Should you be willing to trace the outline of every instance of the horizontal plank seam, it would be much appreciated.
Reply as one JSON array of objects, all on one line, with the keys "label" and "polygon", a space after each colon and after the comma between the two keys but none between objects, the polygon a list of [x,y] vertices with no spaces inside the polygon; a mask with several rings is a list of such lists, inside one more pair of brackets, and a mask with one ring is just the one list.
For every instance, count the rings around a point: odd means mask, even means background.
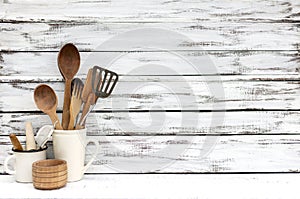
[{"label": "horizontal plank seam", "polygon": [[123,175],[136,175],[134,174],[143,175],[162,175],[160,174],[171,175],[175,174],[190,175],[196,174],[205,175],[210,175],[215,174],[217,175],[222,174],[226,175],[235,174],[246,174],[244,175],[253,174],[299,174],[300,172],[300,171],[291,171],[283,172],[285,171],[271,172],[266,171],[264,172],[160,172],[162,173],[157,172],[153,172],[137,173],[132,172],[126,173],[85,173],[85,175],[112,175],[116,174]]},{"label": "horizontal plank seam", "polygon": [[[133,77],[171,77],[178,77],[185,76],[190,77],[207,76],[211,77],[216,76],[224,76],[228,77],[233,76],[233,77],[238,76],[250,76],[248,77],[260,76],[264,77],[269,75],[271,76],[278,77],[286,75],[284,74],[270,74],[266,73],[260,74],[250,73],[252,74],[233,73],[212,73],[210,74],[173,74],[175,75],[169,74],[143,74],[139,75],[133,74],[132,75],[128,74],[119,74],[120,77],[124,77],[128,76]],[[294,74],[288,74],[288,76],[291,76],[300,77],[298,72]],[[248,80],[242,80],[238,79],[235,81],[250,81]],[[57,82],[63,81],[63,80],[62,76],[60,79],[62,79]],[[24,76],[27,77],[32,77],[30,76]],[[46,76],[41,76],[44,77],[48,77]],[[269,80],[268,78],[265,79]],[[19,76],[14,76],[17,77]],[[13,77],[12,75],[11,77]]]},{"label": "horizontal plank seam", "polygon": [[[257,111],[266,112],[299,112],[300,110],[300,109],[276,109],[250,108],[252,109],[248,108],[243,109],[226,109],[206,110],[160,110],[100,110],[92,111],[92,113],[121,113],[125,112],[136,113],[158,112],[205,112],[203,113],[210,112],[259,112]],[[0,114],[45,114],[41,111],[0,111]],[[62,110],[57,110],[57,113],[62,113]]]},{"label": "horizontal plank seam", "polygon": [[[253,79],[246,80],[240,79],[224,80],[220,80],[216,79],[215,82],[224,82],[222,83],[229,82],[299,82],[300,80],[300,76],[296,78],[284,78],[276,77],[278,78],[277,80],[275,76],[273,80],[272,77],[265,78],[265,77],[260,78],[258,77],[253,77]],[[8,79],[0,80],[0,83],[3,84],[8,84],[27,83],[64,83],[64,81],[62,80],[48,80],[50,81],[42,80],[19,80],[17,75],[14,80]],[[215,75],[180,75],[174,76],[176,75],[163,76],[166,77],[200,77],[219,76],[217,77],[226,76],[236,76],[234,75],[229,75],[231,74],[225,75],[219,75],[213,74]],[[141,82],[139,81],[124,81],[120,80],[120,82]],[[146,75],[146,77],[160,77],[156,75],[155,76],[147,75]],[[118,75],[121,77],[127,77],[124,75]],[[239,74],[238,73],[239,76],[243,76],[245,75]],[[129,77],[138,77],[132,75]],[[138,75],[139,77],[144,76],[142,75]],[[202,81],[198,81],[201,82],[205,82],[203,79]],[[297,75],[295,74],[295,76],[299,76]]]},{"label": "horizontal plank seam", "polygon": [[[88,135],[91,137],[127,137],[132,136],[139,137],[151,137],[155,136],[160,137],[175,137],[173,136],[180,137],[202,137],[206,136],[213,137],[228,137],[235,136],[233,137],[240,136],[299,136],[300,134],[300,133],[251,133],[253,134],[249,133],[229,134],[222,133],[224,134],[218,134],[210,133],[212,134],[202,133],[198,133],[190,134],[192,133],[186,134],[179,134],[173,133],[159,134],[151,133],[151,136],[147,131],[147,135],[139,133],[140,134],[131,133],[125,134],[121,134],[117,133],[104,135]],[[23,134],[15,134],[19,137],[24,137],[27,135]],[[11,145],[11,143],[2,143],[2,145]],[[9,135],[3,135],[3,133],[0,137],[6,137]],[[25,143],[23,142],[22,142],[20,143]]]},{"label": "horizontal plank seam", "polygon": [[[134,23],[139,24],[151,24],[174,23],[191,23],[200,22],[207,18],[190,18],[192,19],[178,18],[173,17],[165,18],[165,19],[169,20],[167,22],[156,20],[122,20],[101,19],[95,20],[94,21],[92,17],[86,17],[84,22],[82,19],[68,20],[24,20],[6,19],[2,19],[1,18],[0,23],[6,23],[17,24],[30,23],[35,24],[39,23],[54,24],[70,24],[74,25],[87,24],[108,23],[115,24],[130,24]],[[267,23],[274,24],[295,24],[300,23],[300,20],[296,19],[289,19],[283,18],[279,19],[257,18],[243,18],[233,19],[235,18],[226,21],[216,20],[214,21],[210,21],[210,23],[218,23],[222,22],[234,24],[248,23],[249,24],[260,24],[264,23],[269,24]]]},{"label": "horizontal plank seam", "polygon": [[[174,50],[170,49],[166,50],[134,50],[130,51],[126,50],[98,50],[84,49],[80,49],[79,47],[79,52],[90,52],[109,53],[115,53],[113,52],[120,53],[137,53],[156,52],[160,53],[161,52],[171,52],[169,51],[178,52],[299,52],[299,50],[297,49],[238,49],[207,49],[209,50],[201,49],[190,49],[182,50],[184,49],[178,50]],[[0,50],[0,53],[8,53],[6,54],[13,53],[57,53],[60,51],[58,50]]]},{"label": "horizontal plank seam", "polygon": [[[85,175],[178,175],[176,174],[181,175],[250,175],[254,174],[271,175],[281,174],[292,175],[299,175],[300,172],[296,171],[295,172],[291,172],[287,171],[289,172],[209,172],[205,173],[197,172],[160,172],[162,173],[156,172],[138,173],[85,173]],[[0,176],[7,176],[10,174],[4,173],[0,173]]]}]

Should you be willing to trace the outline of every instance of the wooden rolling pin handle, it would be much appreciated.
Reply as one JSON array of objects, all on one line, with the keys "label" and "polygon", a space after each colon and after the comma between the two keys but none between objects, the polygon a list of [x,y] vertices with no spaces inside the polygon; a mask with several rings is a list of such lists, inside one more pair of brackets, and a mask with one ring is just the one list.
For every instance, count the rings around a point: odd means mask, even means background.
[{"label": "wooden rolling pin handle", "polygon": [[23,148],[15,134],[14,135],[13,133],[9,135],[12,145],[13,143],[13,148],[16,150],[23,151]]}]

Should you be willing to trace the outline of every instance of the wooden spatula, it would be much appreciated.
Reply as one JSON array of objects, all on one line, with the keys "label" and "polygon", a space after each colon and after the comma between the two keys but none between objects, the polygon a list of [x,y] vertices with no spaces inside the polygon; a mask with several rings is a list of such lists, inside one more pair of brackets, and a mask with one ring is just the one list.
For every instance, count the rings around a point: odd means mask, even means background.
[{"label": "wooden spatula", "polygon": [[92,93],[89,94],[88,98],[88,102],[90,105],[90,107],[86,107],[89,105],[87,103],[85,110],[89,111],[84,114],[82,114],[80,122],[80,126],[84,126],[85,121],[88,114],[92,111],[96,104],[98,98],[105,98],[109,96],[112,92],[118,80],[118,76],[116,73],[98,66],[94,66],[92,70],[92,79],[91,83],[89,82],[92,88]]},{"label": "wooden spatula", "polygon": [[[95,97],[94,93],[92,91],[92,69],[89,69],[85,83],[83,89],[81,98],[83,103],[83,108],[79,122],[76,126],[76,129],[82,129],[85,121],[85,115],[88,113],[91,103],[94,104],[94,100],[93,100]],[[89,100],[89,95],[91,95]]]}]

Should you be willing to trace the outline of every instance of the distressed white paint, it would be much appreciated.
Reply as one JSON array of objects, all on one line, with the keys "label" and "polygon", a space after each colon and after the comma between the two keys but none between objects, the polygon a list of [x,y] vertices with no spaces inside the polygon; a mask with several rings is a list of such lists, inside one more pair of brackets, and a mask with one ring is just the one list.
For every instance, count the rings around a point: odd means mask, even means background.
[{"label": "distressed white paint", "polygon": [[[219,173],[226,172],[299,172],[300,158],[300,135],[247,135],[217,136],[129,136],[90,136],[91,139],[98,140],[100,147],[95,161],[87,173],[140,173],[155,172],[159,173],[170,172],[178,173],[183,172]],[[0,163],[11,151],[11,145],[8,137],[1,137],[1,143],[8,143],[1,147],[1,153],[5,155],[0,157]],[[92,145],[87,148],[87,160],[91,157],[88,154],[93,154],[95,149]],[[25,137],[20,137],[20,141],[24,141]],[[0,171],[3,172],[2,165]]]},{"label": "distressed white paint", "polygon": [[[193,112],[189,113],[175,112],[158,113],[140,112],[133,112],[95,113],[91,113],[87,120],[88,134],[93,136],[102,135],[107,135],[111,136],[118,135],[197,135],[214,134],[229,135],[236,134],[240,135],[249,134],[300,134],[300,111],[254,111],[250,112],[246,111],[237,111],[235,112],[216,113],[206,112]],[[19,135],[25,135],[24,130],[24,125],[25,121],[31,121],[36,132],[42,125],[51,124],[50,118],[44,114],[20,113],[6,113],[0,115],[0,135],[7,136],[11,133]],[[159,119],[161,114],[165,120],[163,123]],[[184,119],[186,113],[188,117]]]},{"label": "distressed white paint", "polygon": [[[154,109],[191,110],[192,116],[188,118],[185,124],[181,125],[181,112],[172,112],[166,113],[165,125],[161,128],[157,115],[165,112],[161,111],[153,114],[133,112],[128,115],[121,113],[93,113],[88,121],[89,135],[99,140],[102,148],[96,161],[89,172],[94,173],[121,173],[129,170],[116,169],[113,165],[127,164],[135,173],[154,171],[159,173],[174,172],[178,175],[120,175],[86,175],[82,182],[68,184],[66,188],[51,192],[42,192],[33,189],[32,185],[14,184],[11,176],[0,175],[1,197],[15,197],[20,196],[37,197],[60,197],[64,196],[75,197],[165,197],[236,198],[298,198],[298,191],[299,178],[297,174],[248,174],[242,175],[224,174],[186,175],[181,172],[299,172],[299,111],[289,111],[285,109],[299,109],[299,21],[300,5],[298,0],[276,1],[195,1],[125,1],[121,0],[105,1],[30,1],[2,0],[0,4],[0,50],[17,52],[0,52],[1,95],[0,100],[0,139],[1,163],[10,150],[7,133],[15,132],[19,135],[23,135],[23,124],[26,119],[34,122],[35,129],[42,124],[49,124],[48,116],[37,114],[32,98],[33,88],[40,83],[48,83],[55,88],[61,101],[63,85],[56,64],[57,52],[62,45],[68,42],[74,42],[81,51],[102,51],[100,52],[81,52],[83,66],[79,72],[79,77],[84,77],[89,66],[95,64],[108,66],[123,75],[118,88],[112,97],[118,101],[113,107],[109,102],[100,103],[96,109],[117,111],[127,109],[143,111],[151,109],[153,105],[160,105]],[[207,70],[200,72],[191,68],[182,60],[170,53],[162,52],[156,46],[166,46],[170,38],[161,37],[149,41],[140,46],[141,52],[127,52],[133,50],[126,45],[127,40],[134,42],[145,39],[141,34],[112,42],[108,45],[97,48],[101,43],[130,30],[138,28],[162,28],[181,33],[194,41],[175,37],[175,41],[169,49],[202,66],[209,67],[211,59],[218,72]],[[185,81],[179,80],[181,75],[217,74],[229,74],[233,76],[221,76],[225,93],[225,110],[238,109],[233,112],[222,112],[215,114],[220,118],[225,115],[224,124],[210,123],[214,113],[196,113],[197,109],[212,110],[220,101],[215,102],[208,93],[207,85],[216,85],[216,76],[209,77],[192,76],[184,77]],[[166,65],[174,70],[159,74],[172,76],[166,77],[148,75],[158,75],[150,68],[134,75],[146,75],[142,77],[129,77],[130,70],[138,66],[148,65]],[[218,143],[206,159],[200,159],[199,154],[206,134],[222,134],[211,138],[219,138]],[[150,84],[167,84],[175,88],[173,93],[154,86],[149,89],[139,89],[135,96],[125,88]],[[174,158],[171,153],[154,153],[170,146],[187,148],[185,152]],[[197,102],[178,106],[176,96],[186,100],[191,94],[189,86],[196,95]],[[155,169],[154,166],[165,160],[175,160],[166,167]],[[112,63],[110,59],[118,55],[117,51],[121,51],[122,58]],[[247,111],[254,108],[263,109],[273,109],[277,111]],[[128,106],[121,105],[122,100],[130,102]],[[128,122],[135,124],[137,128],[132,128]],[[188,83],[188,87],[182,86],[184,81]],[[153,121],[151,129],[146,127]],[[200,122],[195,126],[198,115]],[[145,164],[153,168],[144,168]],[[19,138],[24,141],[24,135]],[[153,46],[157,48],[149,50]],[[100,190],[100,194],[94,190]]]},{"label": "distressed white paint", "polygon": [[58,21],[62,20],[71,21],[113,21],[132,22],[136,21],[143,22],[165,22],[172,21],[176,22],[199,21],[204,21],[209,20],[217,22],[228,21],[257,21],[273,21],[287,19],[299,19],[299,1],[295,0],[275,1],[274,0],[254,1],[247,0],[243,1],[236,0],[212,1],[207,0],[203,1],[191,0],[193,1],[161,1],[151,0],[144,2],[140,1],[128,0],[96,1],[98,0],[86,1],[72,0],[62,1],[56,0],[51,2],[44,0],[38,2],[32,1],[4,0],[0,10],[1,16],[4,20],[20,20],[39,21],[43,20],[50,21]]},{"label": "distressed white paint", "polygon": [[[274,77],[275,81],[267,76],[238,76],[224,77],[214,76],[210,77],[176,76],[169,77],[159,76],[144,76],[140,77],[122,76],[110,98],[104,99],[99,99],[95,110],[215,110],[234,109],[251,109],[255,108],[262,109],[295,109],[299,108],[299,85],[298,81],[287,82],[282,80],[280,76]],[[0,84],[0,88],[2,92],[0,99],[2,111],[33,111],[38,110],[33,101],[33,94],[34,88],[40,83],[4,83]],[[50,83],[45,82],[49,85],[56,91],[59,101],[59,111],[62,106],[64,84],[61,82]],[[298,80],[298,76],[294,76],[295,79]],[[22,103],[19,102],[22,97]]]},{"label": "distressed white paint", "polygon": [[[253,74],[276,75],[299,74],[299,61],[297,51],[207,51],[179,51],[175,52],[124,52],[120,53],[116,52],[80,52],[81,60],[81,66],[77,76],[85,76],[89,67],[96,65],[100,65],[116,71],[122,75],[157,75],[156,70],[151,70],[151,66],[163,66],[173,70],[160,71],[160,75],[196,75],[201,74],[205,75],[220,74]],[[4,61],[0,64],[3,68],[1,70],[1,77],[2,81],[8,78],[12,80],[18,81],[26,81],[25,77],[37,81],[47,81],[47,77],[56,76],[62,78],[58,70],[57,61],[58,52],[19,52],[17,53],[1,53],[0,58]],[[143,66],[148,66],[149,70],[133,70]],[[41,73],[41,68],[48,72],[46,73]],[[217,70],[209,70],[210,67],[215,67]]]},{"label": "distressed white paint", "polygon": [[[295,23],[231,23],[225,22],[219,23],[203,22],[187,23],[184,22],[180,23],[104,23],[62,24],[62,25],[42,23],[2,23],[0,32],[1,42],[0,50],[33,51],[53,50],[58,51],[66,42],[72,42],[76,44],[80,50],[103,51],[130,51],[140,50],[145,51],[162,49],[171,50],[297,50],[299,47],[299,26]],[[141,31],[144,28],[156,28],[164,30],[166,32],[157,32],[151,31],[151,37],[145,37],[150,30]],[[88,37],[83,36],[88,34]]]}]

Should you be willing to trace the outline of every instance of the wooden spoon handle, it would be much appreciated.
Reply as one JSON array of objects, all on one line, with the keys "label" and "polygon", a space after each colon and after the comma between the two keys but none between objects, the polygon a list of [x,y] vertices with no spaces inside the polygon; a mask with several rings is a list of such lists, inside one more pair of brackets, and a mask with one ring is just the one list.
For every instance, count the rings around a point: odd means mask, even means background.
[{"label": "wooden spoon handle", "polygon": [[55,126],[54,128],[58,130],[63,130],[63,129],[59,121],[59,119],[56,113],[56,109],[54,109],[46,114],[50,115],[49,116],[51,120],[53,125],[55,125]]},{"label": "wooden spoon handle", "polygon": [[17,150],[23,151],[23,148],[15,134],[10,134],[9,136],[11,141],[13,145],[13,147],[16,151]]},{"label": "wooden spoon handle", "polygon": [[68,128],[68,130],[73,130],[74,128],[74,121],[75,119],[73,114],[73,110],[71,109],[73,109],[71,105],[70,108],[70,118]]},{"label": "wooden spoon handle", "polygon": [[63,129],[67,130],[68,128],[70,117],[70,109],[71,93],[71,80],[67,79],[66,80],[65,84],[64,99],[63,109],[62,120],[62,125]]}]

